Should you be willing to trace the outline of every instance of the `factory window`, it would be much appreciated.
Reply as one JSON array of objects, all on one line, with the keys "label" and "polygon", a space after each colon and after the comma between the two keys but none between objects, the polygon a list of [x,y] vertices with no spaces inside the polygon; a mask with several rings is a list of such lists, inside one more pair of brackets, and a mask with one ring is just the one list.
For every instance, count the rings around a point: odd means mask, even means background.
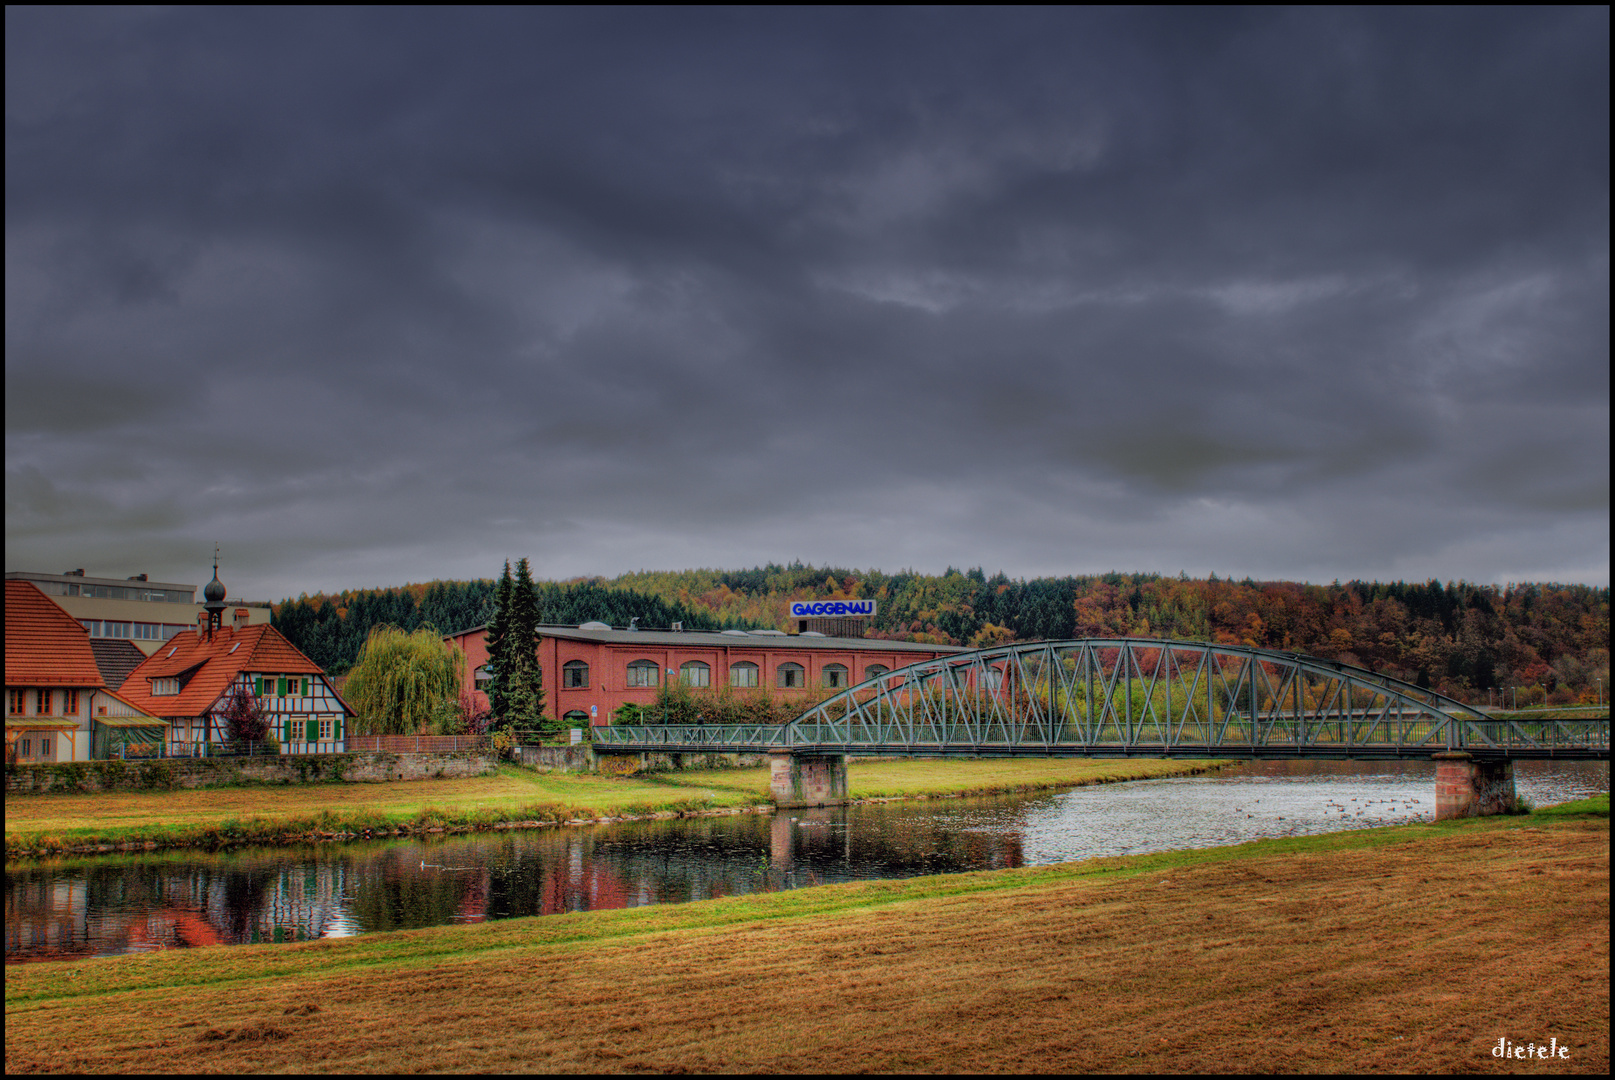
[{"label": "factory window", "polygon": [[792,662],[780,664],[777,670],[777,687],[782,688],[805,688],[805,670],[802,665]]},{"label": "factory window", "polygon": [[737,688],[756,688],[759,684],[759,669],[756,663],[741,661],[730,666],[730,685]]},{"label": "factory window", "polygon": [[586,727],[590,726],[590,718],[587,713],[580,710],[574,710],[566,713],[562,718],[564,722],[570,726],[579,727]]},{"label": "factory window", "polygon": [[681,682],[685,685],[693,687],[710,687],[710,666],[704,662],[698,661],[688,661],[680,666],[679,675]]},{"label": "factory window", "polygon": [[884,665],[878,664],[872,664],[866,667],[864,675],[866,680],[876,678],[889,672],[890,668]]},{"label": "factory window", "polygon": [[657,687],[658,683],[658,677],[659,665],[653,661],[642,659],[630,663],[627,668],[627,687],[632,688]]},{"label": "factory window", "polygon": [[587,688],[589,684],[589,669],[586,662],[575,660],[563,664],[562,677],[562,688]]},{"label": "factory window", "polygon": [[845,688],[848,684],[848,670],[846,666],[839,664],[829,664],[824,667],[822,674],[823,686],[827,688]]}]

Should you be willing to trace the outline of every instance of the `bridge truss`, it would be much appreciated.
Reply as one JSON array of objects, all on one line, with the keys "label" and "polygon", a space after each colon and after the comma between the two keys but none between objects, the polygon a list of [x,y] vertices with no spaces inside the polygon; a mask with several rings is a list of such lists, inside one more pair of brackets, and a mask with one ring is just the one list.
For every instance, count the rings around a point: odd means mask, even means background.
[{"label": "bridge truss", "polygon": [[1139,638],[1030,642],[943,657],[900,668],[848,688],[815,705],[789,725],[646,725],[597,729],[593,734],[599,750],[787,750],[807,754],[1263,757],[1384,758],[1423,757],[1445,750],[1464,750],[1480,758],[1609,758],[1609,721],[1604,720],[1516,720],[1496,718],[1450,698],[1370,670],[1293,653],[1231,645]]}]

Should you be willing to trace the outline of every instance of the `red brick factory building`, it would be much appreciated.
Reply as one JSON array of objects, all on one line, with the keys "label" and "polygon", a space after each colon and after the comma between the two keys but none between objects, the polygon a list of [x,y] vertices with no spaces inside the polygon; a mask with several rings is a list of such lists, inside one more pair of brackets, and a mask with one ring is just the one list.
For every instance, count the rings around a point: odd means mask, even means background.
[{"label": "red brick factory building", "polygon": [[[614,629],[598,621],[576,626],[540,626],[539,658],[545,692],[544,713],[577,727],[610,725],[613,711],[624,704],[649,705],[662,685],[682,680],[694,688],[729,686],[740,693],[762,688],[778,699],[800,694],[805,704],[811,693],[847,687],[890,670],[948,654],[970,651],[964,647],[834,636],[809,631],[792,635],[778,630],[706,631]],[[479,626],[444,637],[466,653],[465,689],[475,691],[479,705],[486,707],[486,626]]]}]

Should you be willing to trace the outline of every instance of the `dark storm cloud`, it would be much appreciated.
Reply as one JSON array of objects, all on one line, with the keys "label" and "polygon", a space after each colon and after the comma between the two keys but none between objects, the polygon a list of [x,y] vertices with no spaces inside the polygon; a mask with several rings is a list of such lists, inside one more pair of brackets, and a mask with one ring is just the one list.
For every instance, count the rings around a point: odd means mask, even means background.
[{"label": "dark storm cloud", "polygon": [[1384,576],[1608,580],[1608,19],[1607,10],[1169,11],[121,10],[7,9],[7,567],[57,570],[58,561],[191,580],[215,538],[234,550],[245,594],[492,573],[505,555],[528,553],[547,575],[794,558],[884,568],[982,564],[1021,575],[1132,568],[1320,578]]}]

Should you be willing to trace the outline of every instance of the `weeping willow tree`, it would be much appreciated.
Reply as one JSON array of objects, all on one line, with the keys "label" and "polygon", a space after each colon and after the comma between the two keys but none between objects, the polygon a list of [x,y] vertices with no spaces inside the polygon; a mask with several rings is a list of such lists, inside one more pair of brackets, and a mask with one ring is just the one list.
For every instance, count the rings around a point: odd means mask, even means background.
[{"label": "weeping willow tree", "polygon": [[426,626],[410,634],[391,624],[372,628],[344,687],[344,695],[357,714],[354,723],[356,733],[381,735],[415,734],[429,728],[437,715],[458,697],[466,661],[462,649],[445,644],[435,629]]}]

